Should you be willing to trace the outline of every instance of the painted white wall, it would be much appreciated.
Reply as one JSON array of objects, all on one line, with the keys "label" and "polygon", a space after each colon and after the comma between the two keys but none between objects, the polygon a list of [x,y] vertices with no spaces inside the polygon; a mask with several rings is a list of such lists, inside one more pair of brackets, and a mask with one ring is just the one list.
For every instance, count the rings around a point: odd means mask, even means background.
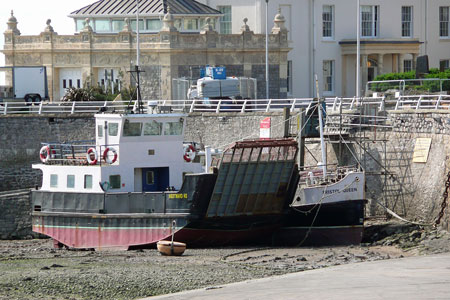
[{"label": "painted white wall", "polygon": [[[269,0],[268,10],[269,31],[273,25],[273,20],[280,6],[283,12],[290,8],[290,15],[284,15],[290,33],[291,41],[290,45],[293,49],[288,55],[288,59],[293,61],[293,97],[315,97],[313,76],[317,73],[320,83],[323,83],[323,75],[322,66],[324,60],[335,60],[335,92],[329,96],[355,95],[356,62],[354,58],[347,58],[346,67],[346,76],[342,76],[342,65],[341,48],[338,42],[345,39],[356,40],[356,23],[357,13],[356,0]],[[450,59],[450,39],[439,38],[439,6],[450,6],[449,0],[406,0],[402,1],[382,0],[360,0],[361,5],[378,5],[380,9],[380,18],[379,35],[376,39],[402,40],[401,33],[401,6],[413,6],[413,38],[418,39],[422,43],[420,47],[420,55],[428,54],[430,67],[438,68],[440,59]],[[201,2],[214,8],[220,5],[232,5],[233,33],[239,33],[243,18],[247,17],[250,29],[257,33],[265,33],[265,14],[266,4],[265,0],[201,0]],[[335,35],[332,41],[322,39],[322,11],[323,5],[334,5],[334,31]],[[392,72],[392,58],[387,55],[384,59],[384,72]],[[322,94],[323,84],[320,84]],[[345,85],[341,80],[346,80]],[[341,90],[344,85],[346,90]],[[406,59],[411,59],[407,55]]]}]

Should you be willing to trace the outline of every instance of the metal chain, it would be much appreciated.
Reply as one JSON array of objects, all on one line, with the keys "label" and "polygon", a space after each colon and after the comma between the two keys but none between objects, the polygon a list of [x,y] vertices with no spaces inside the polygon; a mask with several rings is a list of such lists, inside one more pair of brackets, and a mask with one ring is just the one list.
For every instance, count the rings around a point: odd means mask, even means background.
[{"label": "metal chain", "polygon": [[450,193],[450,171],[447,175],[447,180],[445,184],[445,190],[443,194],[443,200],[441,204],[441,209],[435,223],[435,226],[439,225],[443,216],[444,216],[444,213],[447,206],[449,191]]}]

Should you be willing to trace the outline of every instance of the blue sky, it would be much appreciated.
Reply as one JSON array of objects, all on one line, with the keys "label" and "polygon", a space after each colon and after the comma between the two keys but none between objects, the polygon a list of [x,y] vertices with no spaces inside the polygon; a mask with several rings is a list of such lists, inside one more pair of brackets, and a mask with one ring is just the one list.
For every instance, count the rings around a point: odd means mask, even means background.
[{"label": "blue sky", "polygon": [[[16,0],[12,1],[2,1],[2,8],[0,11],[0,46],[3,50],[4,40],[3,32],[7,29],[7,22],[13,9],[14,15],[18,21],[18,28],[22,35],[38,35],[45,29],[47,19],[52,19],[51,25],[58,34],[73,34],[75,30],[73,19],[67,17],[71,12],[92,3],[96,2],[96,0],[78,0],[74,1],[62,0]],[[4,55],[0,53],[0,66],[4,66]],[[3,84],[2,78],[0,76],[0,85]]]}]

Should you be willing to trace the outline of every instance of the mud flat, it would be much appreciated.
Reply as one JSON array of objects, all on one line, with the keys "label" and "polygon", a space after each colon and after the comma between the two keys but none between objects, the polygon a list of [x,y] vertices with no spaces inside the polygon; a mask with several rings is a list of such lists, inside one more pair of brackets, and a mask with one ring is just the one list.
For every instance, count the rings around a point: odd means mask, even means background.
[{"label": "mud flat", "polygon": [[368,227],[365,242],[360,246],[312,248],[237,248],[187,249],[184,255],[179,257],[163,257],[155,249],[127,251],[88,251],[56,250],[52,249],[52,241],[48,239],[40,240],[0,241],[0,299],[134,299],[204,287],[213,288],[218,285],[251,279],[328,267],[329,266],[450,251],[450,235],[446,232],[394,223],[380,223]]}]

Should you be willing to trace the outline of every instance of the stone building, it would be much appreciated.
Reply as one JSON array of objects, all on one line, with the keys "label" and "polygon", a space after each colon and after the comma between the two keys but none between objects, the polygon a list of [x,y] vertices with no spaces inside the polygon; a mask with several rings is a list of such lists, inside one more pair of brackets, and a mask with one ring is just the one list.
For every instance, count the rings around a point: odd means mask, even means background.
[{"label": "stone building", "polygon": [[[143,8],[158,4],[154,11],[142,9],[142,31],[139,40],[141,76],[141,90],[143,99],[173,99],[173,79],[185,77],[199,77],[199,68],[206,65],[227,67],[227,75],[258,78],[258,98],[265,98],[265,34],[255,34],[249,27],[246,17],[239,33],[233,34],[219,34],[215,28],[218,19],[222,14],[218,11],[191,0],[140,0],[140,4]],[[70,86],[81,87],[86,84],[110,84],[112,80],[116,85],[127,86],[133,83],[129,71],[136,63],[137,33],[132,29],[136,27],[136,7],[130,7],[126,10],[108,10],[112,4],[122,3],[130,6],[133,1],[121,0],[102,0],[72,13],[70,17],[74,18],[77,32],[73,35],[58,35],[51,25],[51,20],[47,20],[47,25],[40,35],[30,36],[22,36],[17,26],[18,22],[12,13],[7,23],[8,29],[4,32],[5,40],[4,48],[1,52],[5,55],[5,66],[47,66],[47,71],[50,100],[59,100]],[[285,98],[287,94],[286,86],[287,72],[288,39],[283,16],[277,15],[269,38],[270,98]]]}]

